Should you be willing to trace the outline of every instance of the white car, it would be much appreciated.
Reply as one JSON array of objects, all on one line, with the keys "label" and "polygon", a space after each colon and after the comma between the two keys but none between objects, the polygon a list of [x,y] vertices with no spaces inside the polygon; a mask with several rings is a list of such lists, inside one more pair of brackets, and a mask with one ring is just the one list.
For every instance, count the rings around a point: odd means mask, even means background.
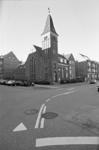
[{"label": "white car", "polygon": [[95,84],[97,82],[96,79],[92,79],[90,82],[90,84]]},{"label": "white car", "polygon": [[15,81],[13,80],[9,80],[6,84],[10,86],[15,86]]}]

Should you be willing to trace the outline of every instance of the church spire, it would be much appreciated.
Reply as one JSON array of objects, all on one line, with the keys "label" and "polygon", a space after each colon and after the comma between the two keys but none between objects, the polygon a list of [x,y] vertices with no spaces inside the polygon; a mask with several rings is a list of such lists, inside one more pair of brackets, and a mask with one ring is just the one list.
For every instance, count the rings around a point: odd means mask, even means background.
[{"label": "church spire", "polygon": [[42,35],[47,34],[45,33],[51,32],[57,35],[58,37],[58,35],[55,29],[52,18],[50,14],[50,8],[48,8],[48,15],[44,29]]}]

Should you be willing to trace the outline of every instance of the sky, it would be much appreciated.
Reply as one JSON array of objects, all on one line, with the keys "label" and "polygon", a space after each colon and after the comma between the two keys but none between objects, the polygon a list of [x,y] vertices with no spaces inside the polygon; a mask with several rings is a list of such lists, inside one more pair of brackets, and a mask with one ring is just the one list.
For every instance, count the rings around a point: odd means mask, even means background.
[{"label": "sky", "polygon": [[0,55],[3,55],[11,51],[13,51],[17,58],[22,61],[26,61],[27,57],[28,57],[29,53],[33,52],[33,45],[37,45],[41,47],[42,46],[41,41],[41,34],[43,31],[48,14],[48,7],[50,8],[50,12],[53,20],[56,31],[59,35],[58,40],[58,52],[61,54],[66,54],[71,53],[74,55],[75,59],[81,59],[81,57],[79,53],[83,54],[87,56],[91,59],[97,61],[99,61],[99,0],[0,0]]}]

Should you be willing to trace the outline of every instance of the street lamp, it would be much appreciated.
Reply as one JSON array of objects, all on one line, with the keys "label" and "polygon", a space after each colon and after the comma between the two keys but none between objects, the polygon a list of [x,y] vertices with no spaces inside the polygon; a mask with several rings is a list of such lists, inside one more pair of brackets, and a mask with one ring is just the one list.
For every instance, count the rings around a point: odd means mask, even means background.
[{"label": "street lamp", "polygon": [[84,58],[87,58],[89,60],[91,59],[87,56],[80,53],[79,54]]}]

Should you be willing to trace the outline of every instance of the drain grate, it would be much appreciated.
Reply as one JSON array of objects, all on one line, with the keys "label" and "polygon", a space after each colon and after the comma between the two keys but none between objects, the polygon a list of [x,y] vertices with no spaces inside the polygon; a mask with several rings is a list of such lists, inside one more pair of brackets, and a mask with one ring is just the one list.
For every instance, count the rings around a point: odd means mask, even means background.
[{"label": "drain grate", "polygon": [[53,119],[57,117],[59,115],[57,113],[51,112],[47,112],[43,114],[42,113],[42,118],[49,119]]},{"label": "drain grate", "polygon": [[36,109],[28,109],[23,112],[27,115],[34,115],[38,113],[38,110]]}]

